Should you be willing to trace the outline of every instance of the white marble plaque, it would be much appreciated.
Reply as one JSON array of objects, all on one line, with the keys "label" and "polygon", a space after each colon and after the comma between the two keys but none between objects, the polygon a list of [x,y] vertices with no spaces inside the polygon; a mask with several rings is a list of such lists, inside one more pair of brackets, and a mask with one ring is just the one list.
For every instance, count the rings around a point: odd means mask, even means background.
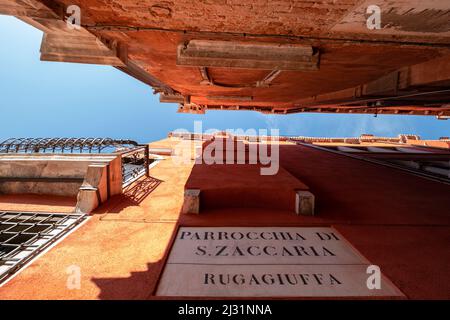
[{"label": "white marble plaque", "polygon": [[210,227],[181,227],[178,232],[157,290],[158,296],[215,297],[336,297],[381,296],[391,297],[403,295],[389,280],[381,276],[381,289],[369,289],[366,282],[372,273],[367,274],[367,267],[372,264],[359,253],[333,228],[293,227]]}]

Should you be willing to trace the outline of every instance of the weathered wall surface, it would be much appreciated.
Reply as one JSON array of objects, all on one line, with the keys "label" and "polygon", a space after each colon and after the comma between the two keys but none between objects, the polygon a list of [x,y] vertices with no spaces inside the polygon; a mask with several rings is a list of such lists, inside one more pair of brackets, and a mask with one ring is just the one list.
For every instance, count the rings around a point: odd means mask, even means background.
[{"label": "weathered wall surface", "polygon": [[[26,269],[0,290],[0,299],[152,299],[164,262],[164,256],[171,247],[171,239],[179,226],[207,227],[218,226],[253,227],[290,226],[333,226],[360,252],[371,262],[379,266],[381,270],[409,299],[448,299],[450,282],[448,270],[450,255],[448,248],[450,231],[449,202],[449,187],[441,183],[424,179],[398,170],[307,147],[295,145],[280,146],[280,163],[285,170],[307,184],[316,196],[316,216],[299,216],[290,211],[259,208],[214,208],[197,215],[181,215],[184,187],[192,172],[193,163],[178,165],[169,160],[162,161],[150,171],[152,178],[145,179],[128,193],[114,198],[95,213],[87,223],[57,246],[37,260],[32,267]],[[67,276],[64,267],[75,263],[83,269],[80,290],[70,290],[66,288]],[[158,146],[172,147],[173,138],[158,142]],[[136,201],[136,190],[148,189],[141,199]],[[156,179],[163,182],[155,188],[147,187]],[[49,274],[53,277],[46,277],[46,284],[42,287],[42,277]],[[38,285],[42,290],[35,290]]]}]

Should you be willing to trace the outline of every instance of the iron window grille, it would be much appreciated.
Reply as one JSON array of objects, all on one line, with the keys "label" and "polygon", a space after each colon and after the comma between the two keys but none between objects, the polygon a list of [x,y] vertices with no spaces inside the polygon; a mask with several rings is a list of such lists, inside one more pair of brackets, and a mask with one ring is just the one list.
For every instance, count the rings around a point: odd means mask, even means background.
[{"label": "iron window grille", "polygon": [[86,219],[86,215],[70,213],[66,214],[58,213],[24,212],[0,211],[0,285],[48,247],[60,239],[76,226]]}]

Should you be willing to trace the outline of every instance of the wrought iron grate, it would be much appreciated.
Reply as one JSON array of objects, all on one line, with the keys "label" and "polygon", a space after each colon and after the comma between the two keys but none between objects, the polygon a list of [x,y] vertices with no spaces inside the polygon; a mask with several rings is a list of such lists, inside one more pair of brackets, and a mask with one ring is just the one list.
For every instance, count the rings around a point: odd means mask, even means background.
[{"label": "wrought iron grate", "polygon": [[132,140],[119,140],[108,138],[10,138],[0,143],[0,153],[62,153],[66,152],[73,153],[112,153],[124,150],[132,149],[138,146],[138,143]]},{"label": "wrought iron grate", "polygon": [[82,214],[74,214],[26,212],[22,212],[0,211],[0,284],[5,281],[45,249],[55,242],[84,220],[86,219],[86,215]]}]

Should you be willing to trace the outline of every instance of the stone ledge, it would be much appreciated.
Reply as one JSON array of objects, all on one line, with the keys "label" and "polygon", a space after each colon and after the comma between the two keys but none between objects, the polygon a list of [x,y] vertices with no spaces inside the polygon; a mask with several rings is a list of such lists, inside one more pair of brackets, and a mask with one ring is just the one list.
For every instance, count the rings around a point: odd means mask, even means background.
[{"label": "stone ledge", "polygon": [[199,214],[200,212],[200,196],[201,190],[199,189],[186,189],[184,192],[184,200],[182,209],[182,213],[185,214]]},{"label": "stone ledge", "polygon": [[312,216],[314,215],[315,203],[315,198],[313,194],[309,191],[301,190],[296,190],[295,209],[296,214],[299,215],[307,215]]}]

